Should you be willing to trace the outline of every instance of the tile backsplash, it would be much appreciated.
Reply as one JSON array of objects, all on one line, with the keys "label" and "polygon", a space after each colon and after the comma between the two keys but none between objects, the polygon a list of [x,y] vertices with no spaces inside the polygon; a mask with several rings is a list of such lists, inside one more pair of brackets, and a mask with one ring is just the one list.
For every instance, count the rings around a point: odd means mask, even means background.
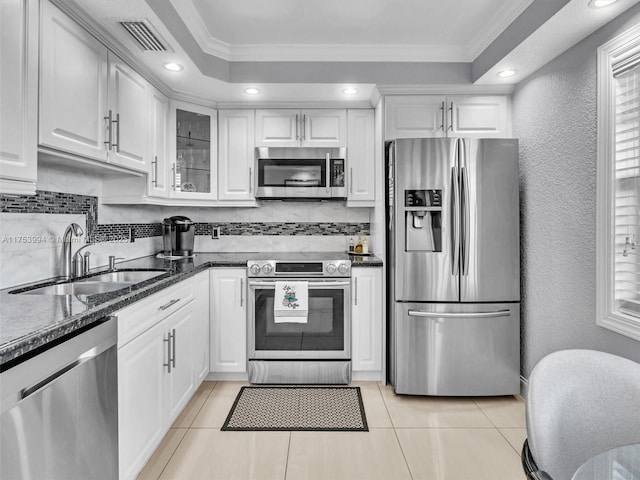
[{"label": "tile backsplash", "polygon": [[[98,196],[41,190],[33,196],[0,195],[0,289],[55,276],[60,272],[60,258],[63,232],[70,223],[79,223],[85,234],[74,241],[73,252],[86,244],[84,251],[89,251],[93,267],[107,265],[109,255],[132,258],[154,254],[162,249],[162,218],[178,214],[188,216],[196,222],[195,250],[212,252],[259,251],[344,251],[349,237],[370,234],[369,214],[366,209],[347,209],[344,205],[335,203],[299,204],[271,202],[259,208],[234,209],[228,208],[190,208],[100,205]],[[98,223],[99,216],[120,220],[131,219],[136,223]],[[211,239],[213,225],[219,229],[220,239]],[[323,219],[342,220],[338,221],[322,221]],[[284,219],[290,221],[272,221]]]}]

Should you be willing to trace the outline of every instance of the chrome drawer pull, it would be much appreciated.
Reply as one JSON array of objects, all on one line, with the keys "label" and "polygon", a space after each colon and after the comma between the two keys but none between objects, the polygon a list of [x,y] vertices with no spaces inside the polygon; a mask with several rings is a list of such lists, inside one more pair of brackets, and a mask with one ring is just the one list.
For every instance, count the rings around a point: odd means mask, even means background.
[{"label": "chrome drawer pull", "polygon": [[502,310],[491,312],[467,313],[431,312],[415,310],[408,310],[408,316],[420,317],[439,318],[489,318],[507,316],[511,314],[510,310]]},{"label": "chrome drawer pull", "polygon": [[174,299],[164,305],[159,307],[159,310],[165,310],[180,301],[180,299]]}]

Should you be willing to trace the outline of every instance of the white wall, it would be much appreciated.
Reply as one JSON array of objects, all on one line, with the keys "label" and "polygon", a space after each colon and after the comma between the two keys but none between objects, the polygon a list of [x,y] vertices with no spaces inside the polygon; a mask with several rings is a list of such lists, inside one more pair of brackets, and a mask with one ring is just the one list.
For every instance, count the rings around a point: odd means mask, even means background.
[{"label": "white wall", "polygon": [[596,91],[596,51],[598,47],[640,21],[640,5],[632,8],[533,74],[518,85],[513,95],[513,114],[514,136],[520,139],[522,268],[523,373],[527,378],[535,364],[545,355],[558,350],[572,348],[588,348],[609,352],[640,362],[640,343],[631,339],[596,326]]}]

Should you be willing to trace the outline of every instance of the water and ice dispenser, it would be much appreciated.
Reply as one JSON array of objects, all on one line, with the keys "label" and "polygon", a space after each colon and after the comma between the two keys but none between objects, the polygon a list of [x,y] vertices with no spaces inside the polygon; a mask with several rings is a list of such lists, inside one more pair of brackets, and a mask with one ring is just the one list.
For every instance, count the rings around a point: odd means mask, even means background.
[{"label": "water and ice dispenser", "polygon": [[421,190],[404,190],[405,220],[405,238],[406,240],[405,251],[410,252],[442,252],[442,190],[434,189],[425,189]]}]

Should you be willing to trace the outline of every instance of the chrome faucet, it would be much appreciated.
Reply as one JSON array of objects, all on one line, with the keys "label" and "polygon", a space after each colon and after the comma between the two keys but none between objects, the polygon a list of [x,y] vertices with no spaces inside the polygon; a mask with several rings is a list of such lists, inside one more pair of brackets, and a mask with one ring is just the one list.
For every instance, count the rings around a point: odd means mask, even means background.
[{"label": "chrome faucet", "polygon": [[63,243],[61,272],[61,276],[66,279],[70,279],[72,276],[72,268],[71,245],[73,236],[80,236],[84,233],[81,227],[75,223],[71,223],[66,229],[63,236]]}]

